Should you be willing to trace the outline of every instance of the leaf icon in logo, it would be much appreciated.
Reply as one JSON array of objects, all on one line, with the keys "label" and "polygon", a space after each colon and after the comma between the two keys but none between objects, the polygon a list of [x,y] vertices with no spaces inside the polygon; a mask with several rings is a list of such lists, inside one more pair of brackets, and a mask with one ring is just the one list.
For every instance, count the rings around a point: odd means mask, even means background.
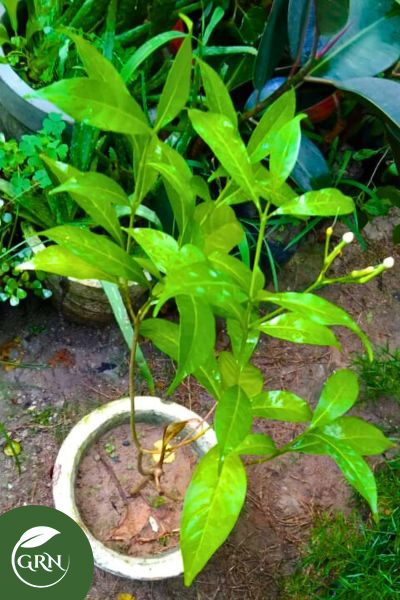
[{"label": "leaf icon in logo", "polygon": [[42,526],[38,526],[30,529],[23,534],[17,545],[18,547],[31,548],[37,547],[42,545],[48,541],[53,537],[58,534],[60,534],[60,532],[50,527]]}]

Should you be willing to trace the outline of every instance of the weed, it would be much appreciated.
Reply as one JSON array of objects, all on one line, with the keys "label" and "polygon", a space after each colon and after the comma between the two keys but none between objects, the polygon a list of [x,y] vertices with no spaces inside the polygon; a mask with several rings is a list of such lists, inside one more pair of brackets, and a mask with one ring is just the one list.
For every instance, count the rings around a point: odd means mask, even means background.
[{"label": "weed", "polygon": [[358,370],[364,386],[364,398],[369,399],[378,400],[383,396],[395,397],[400,402],[400,347],[392,352],[387,345],[376,349],[374,361],[370,362],[367,356],[361,355],[356,358],[353,364]]}]

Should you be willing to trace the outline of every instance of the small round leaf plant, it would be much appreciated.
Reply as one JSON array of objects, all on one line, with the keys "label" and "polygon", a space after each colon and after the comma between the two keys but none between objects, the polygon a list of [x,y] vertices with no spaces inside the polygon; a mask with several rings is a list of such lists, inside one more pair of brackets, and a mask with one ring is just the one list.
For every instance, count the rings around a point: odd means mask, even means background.
[{"label": "small round leaf plant", "polygon": [[[199,110],[189,101],[193,66],[192,37],[189,32],[174,61],[158,103],[156,120],[152,123],[129,92],[117,70],[88,42],[71,32],[88,76],[60,81],[38,92],[38,96],[50,101],[77,120],[105,130],[124,134],[131,143],[135,186],[130,196],[112,179],[94,172],[83,173],[64,163],[44,158],[49,169],[62,183],[51,194],[66,192],[90,215],[94,230],[64,224],[41,233],[54,243],[21,267],[41,270],[82,279],[99,279],[121,291],[132,325],[130,383],[132,436],[138,451],[138,470],[162,492],[164,460],[193,439],[176,440],[185,423],[166,427],[158,462],[149,471],[141,464],[144,455],[155,451],[143,448],[135,428],[135,378],[137,365],[142,372],[148,368],[140,351],[140,337],[147,338],[177,363],[176,375],[169,388],[169,395],[191,373],[215,400],[214,426],[218,443],[198,464],[185,498],[181,524],[181,539],[186,585],[190,584],[234,528],[246,496],[246,469],[241,456],[252,456],[250,464],[268,461],[291,452],[329,455],[338,465],[349,482],[368,502],[374,517],[378,519],[377,494],[373,473],[362,456],[381,453],[394,445],[378,429],[358,418],[344,415],[358,399],[358,377],[348,369],[338,370],[327,379],[314,412],[305,400],[287,390],[265,390],[262,372],[250,362],[261,334],[300,344],[342,347],[330,326],[344,326],[360,338],[372,360],[372,346],[356,322],[343,310],[313,292],[324,286],[339,283],[363,284],[393,265],[393,259],[337,277],[328,275],[330,267],[354,236],[347,232],[340,243],[331,249],[332,228],[327,229],[325,253],[320,275],[305,291],[273,293],[265,289],[265,279],[259,264],[267,223],[272,215],[293,215],[302,218],[351,214],[355,208],[352,199],[332,188],[298,194],[286,183],[299,153],[302,115],[295,117],[295,93],[291,89],[264,113],[246,146],[238,131],[238,119],[227,89],[216,72],[193,55],[205,90],[205,105]],[[210,183],[194,174],[187,162],[160,132],[179,119],[179,126],[193,127],[220,163]],[[231,205],[252,201],[259,215],[259,231],[254,259],[249,266],[230,253],[243,239],[243,230]],[[283,447],[278,448],[270,436],[251,432],[254,418],[304,423],[304,431]],[[147,195],[161,177],[175,220],[176,236],[163,232],[152,206],[146,204]],[[230,351],[216,352],[216,317],[225,319],[230,341]],[[135,282],[147,290],[147,297],[139,308],[131,306],[128,283]],[[179,324],[159,317],[161,308],[170,298],[175,300],[179,314]],[[121,205],[130,222],[120,221]],[[139,227],[144,216],[152,226]]]}]

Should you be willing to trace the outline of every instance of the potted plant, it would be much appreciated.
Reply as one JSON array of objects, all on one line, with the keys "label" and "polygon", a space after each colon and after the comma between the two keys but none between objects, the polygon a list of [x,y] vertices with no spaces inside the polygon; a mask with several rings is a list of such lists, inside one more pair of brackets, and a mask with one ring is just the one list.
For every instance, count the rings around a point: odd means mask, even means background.
[{"label": "potted plant", "polygon": [[[271,215],[336,216],[353,212],[353,201],[334,188],[297,195],[286,183],[299,151],[302,115],[296,116],[293,91],[271,106],[245,146],[237,130],[237,117],[230,96],[218,75],[208,66],[199,62],[209,111],[190,109],[188,113],[193,126],[218,159],[219,188],[194,175],[178,152],[159,138],[160,131],[178,115],[188,100],[193,59],[190,35],[180,48],[159,101],[155,123],[152,128],[113,66],[82,38],[74,37],[89,77],[59,82],[39,92],[40,97],[53,101],[74,118],[107,130],[125,133],[132,142],[135,161],[135,190],[131,201],[130,225],[121,228],[114,209],[123,200],[111,180],[98,174],[70,172],[67,164],[46,160],[53,173],[62,173],[64,182],[55,192],[73,192],[106,235],[64,225],[42,232],[54,243],[23,266],[81,278],[97,278],[119,287],[132,323],[129,399],[110,404],[85,417],[68,435],[55,466],[54,487],[56,506],[72,515],[87,530],[76,508],[76,477],[83,452],[107,430],[128,419],[137,458],[138,484],[129,493],[123,484],[124,510],[119,528],[130,529],[132,504],[145,485],[152,485],[162,497],[171,498],[171,490],[164,487],[165,463],[181,449],[207,435],[207,427],[186,429],[193,416],[178,408],[174,425],[169,406],[159,400],[136,397],[136,375],[141,337],[148,339],[177,362],[176,374],[168,390],[170,395],[187,375],[193,374],[215,400],[214,428],[217,442],[199,461],[185,496],[180,528],[180,541],[186,585],[190,584],[231,531],[240,514],[246,494],[246,471],[241,455],[253,457],[246,464],[264,462],[291,452],[331,455],[347,479],[369,503],[374,519],[378,519],[376,486],[372,470],[362,456],[383,452],[394,445],[378,429],[358,418],[344,416],[358,398],[357,376],[347,368],[337,371],[327,379],[314,412],[307,401],[286,390],[264,390],[263,373],[250,362],[261,334],[297,343],[342,347],[330,326],[339,325],[358,335],[372,359],[371,345],[362,330],[346,312],[314,293],[320,287],[342,282],[363,284],[393,265],[393,259],[337,277],[330,276],[328,270],[354,236],[347,232],[340,243],[331,249],[332,227],[327,229],[325,253],[319,277],[303,292],[272,293],[265,288],[265,279],[259,265],[265,230]],[[169,563],[168,553],[162,557],[171,570],[163,570],[158,556],[132,562],[128,556],[98,545],[90,535],[99,567],[134,578],[160,578],[178,574],[177,562]],[[136,226],[136,214],[156,174],[161,174],[177,224],[177,238],[156,229]],[[252,200],[259,215],[260,224],[254,261],[250,268],[230,254],[244,235],[231,204]],[[304,431],[280,449],[268,435],[251,433],[254,417],[304,423]],[[164,430],[157,447],[143,445],[137,427],[143,413],[163,414]],[[231,344],[230,351],[215,352],[216,316],[225,319]],[[149,294],[140,308],[133,309],[127,289],[130,279],[147,288]],[[173,298],[179,311],[179,324],[158,316],[163,304]],[[118,490],[122,483],[112,476]],[[269,169],[261,162],[268,156]],[[213,436],[204,440],[212,447]],[[156,456],[144,464],[143,458]]]}]

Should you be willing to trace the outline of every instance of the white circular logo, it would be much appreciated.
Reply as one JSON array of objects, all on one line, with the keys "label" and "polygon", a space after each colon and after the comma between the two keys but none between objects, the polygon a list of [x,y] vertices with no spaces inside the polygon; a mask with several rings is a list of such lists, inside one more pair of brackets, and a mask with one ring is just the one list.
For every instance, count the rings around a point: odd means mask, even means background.
[{"label": "white circular logo", "polygon": [[[43,545],[53,537],[61,533],[52,527],[40,526],[29,529],[25,532],[15,546],[12,555],[12,565],[14,572],[21,581],[28,586],[36,588],[46,588],[51,587],[57,584],[64,578],[68,571],[70,566],[70,557],[65,558],[62,554],[52,555],[46,552],[27,550],[26,554],[20,554],[17,558],[17,553],[20,548],[35,549]],[[41,580],[46,579],[53,582],[45,585],[35,585],[25,580],[21,573],[29,571],[35,573],[41,572],[42,575]],[[62,574],[56,581],[52,581],[59,573]],[[50,574],[47,577],[46,573]]]}]

